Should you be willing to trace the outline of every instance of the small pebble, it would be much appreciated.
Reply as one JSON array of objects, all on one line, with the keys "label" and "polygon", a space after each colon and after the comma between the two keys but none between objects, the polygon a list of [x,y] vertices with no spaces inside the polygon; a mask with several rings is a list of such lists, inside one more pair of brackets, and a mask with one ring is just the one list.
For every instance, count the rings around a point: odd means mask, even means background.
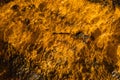
[{"label": "small pebble", "polygon": [[80,32],[78,32],[75,34],[75,38],[82,38],[84,35],[84,33]]},{"label": "small pebble", "polygon": [[113,71],[112,73],[112,77],[117,78],[115,79],[120,80],[120,73],[116,71]]}]

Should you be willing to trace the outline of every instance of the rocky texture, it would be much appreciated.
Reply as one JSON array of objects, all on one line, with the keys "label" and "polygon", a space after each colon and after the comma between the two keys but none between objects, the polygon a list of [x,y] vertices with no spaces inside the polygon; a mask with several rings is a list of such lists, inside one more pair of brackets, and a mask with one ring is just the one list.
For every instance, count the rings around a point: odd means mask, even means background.
[{"label": "rocky texture", "polygon": [[0,21],[1,19],[0,26],[0,80],[100,80],[115,80],[119,78],[120,68],[119,70],[120,64],[120,25],[120,14],[119,0],[68,0],[70,1],[62,0],[63,1],[57,0],[56,1],[50,0],[0,0]]}]

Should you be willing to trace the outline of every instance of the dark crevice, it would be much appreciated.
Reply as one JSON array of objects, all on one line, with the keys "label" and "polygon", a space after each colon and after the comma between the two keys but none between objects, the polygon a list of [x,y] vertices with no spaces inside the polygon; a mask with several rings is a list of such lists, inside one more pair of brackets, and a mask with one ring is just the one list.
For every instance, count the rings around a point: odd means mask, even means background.
[{"label": "dark crevice", "polygon": [[2,6],[14,0],[0,0],[0,6]]}]

